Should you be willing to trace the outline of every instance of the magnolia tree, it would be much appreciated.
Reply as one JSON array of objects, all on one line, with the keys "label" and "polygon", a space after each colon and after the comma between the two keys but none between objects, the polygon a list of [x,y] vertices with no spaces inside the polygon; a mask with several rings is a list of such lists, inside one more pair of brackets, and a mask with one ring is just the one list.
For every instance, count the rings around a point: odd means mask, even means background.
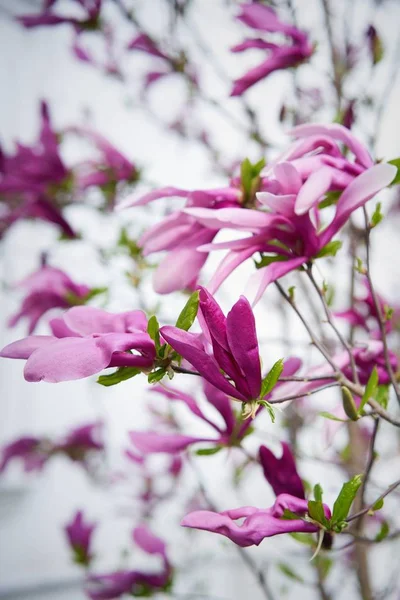
[{"label": "magnolia tree", "polygon": [[[375,249],[392,243],[395,236],[400,159],[376,153],[376,145],[396,74],[398,49],[393,24],[399,18],[398,5],[390,2],[304,2],[289,0],[209,3],[210,32],[200,14],[206,3],[194,0],[140,2],[124,0],[47,0],[40,6],[21,3],[20,14],[10,14],[29,37],[54,28],[68,30],[71,52],[83,75],[91,68],[128,89],[134,84],[131,111],[140,111],[158,128],[187,147],[196,146],[209,170],[186,189],[152,179],[152,159],[128,158],[87,121],[56,130],[52,120],[57,107],[41,102],[38,140],[0,153],[1,232],[6,239],[15,222],[33,218],[59,230],[57,245],[66,254],[87,235],[79,220],[69,221],[70,208],[85,204],[114,223],[114,245],[106,247],[94,234],[86,240],[107,269],[127,271],[128,299],[120,312],[111,312],[112,285],[92,285],[58,267],[53,246],[38,256],[38,269],[21,282],[22,304],[7,322],[11,328],[24,320],[28,335],[3,347],[1,357],[23,360],[25,381],[56,384],[95,376],[111,397],[119,384],[129,393],[149,382],[140,411],[148,410],[148,430],[128,421],[120,449],[136,471],[132,545],[159,561],[145,568],[118,559],[105,570],[96,564],[103,551],[95,536],[104,524],[92,522],[91,506],[83,504],[64,529],[75,562],[84,569],[84,592],[93,600],[138,596],[215,598],[216,556],[238,557],[255,582],[250,595],[271,600],[303,593],[312,598],[397,598],[399,591],[394,549],[400,533],[397,505],[400,488],[398,433],[400,396],[398,356],[400,305],[382,295],[386,270],[371,269]],[[103,436],[104,422],[85,423],[57,439],[30,435],[12,440],[1,449],[0,472],[19,459],[26,471],[39,471],[61,453],[95,479],[101,470],[101,486],[112,494],[121,481],[103,461],[107,451]],[[71,164],[64,157],[64,146],[70,139],[91,144],[92,156]],[[161,110],[166,89],[175,89],[179,107],[172,121]],[[190,554],[193,563],[185,591],[180,583]],[[163,30],[155,27],[153,10],[162,14]],[[221,145],[221,133],[234,141],[230,150]],[[209,581],[205,590],[192,585],[197,577]],[[225,572],[229,577],[240,568],[233,560]],[[236,43],[223,45],[226,30]],[[213,556],[204,556],[203,542]],[[165,155],[166,166],[175,156]]]}]

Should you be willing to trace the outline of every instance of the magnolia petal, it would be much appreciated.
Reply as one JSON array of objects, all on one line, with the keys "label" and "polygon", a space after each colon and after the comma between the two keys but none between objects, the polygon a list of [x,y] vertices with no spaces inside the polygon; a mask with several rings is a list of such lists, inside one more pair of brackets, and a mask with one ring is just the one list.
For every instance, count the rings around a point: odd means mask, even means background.
[{"label": "magnolia petal", "polygon": [[258,303],[268,285],[292,271],[296,270],[300,266],[307,261],[307,257],[298,257],[282,262],[280,261],[272,263],[264,268],[260,269],[254,274],[250,278],[246,292],[246,296],[250,299],[252,299],[252,306]]}]

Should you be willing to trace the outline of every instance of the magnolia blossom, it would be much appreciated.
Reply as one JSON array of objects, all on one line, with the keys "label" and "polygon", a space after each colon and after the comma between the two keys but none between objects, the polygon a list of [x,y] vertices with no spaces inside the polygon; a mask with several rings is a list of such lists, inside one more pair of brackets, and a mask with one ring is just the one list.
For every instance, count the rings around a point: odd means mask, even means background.
[{"label": "magnolia blossom", "polygon": [[[204,437],[183,435],[179,432],[167,433],[162,433],[154,431],[129,431],[129,438],[139,451],[145,455],[153,453],[162,453],[173,454],[181,452],[194,444],[203,443],[210,443],[217,449],[221,447],[233,447],[239,445],[248,432],[252,424],[251,420],[244,420],[235,413],[230,397],[203,379],[203,390],[206,400],[215,410],[218,414],[218,420],[209,418],[205,414],[194,397],[171,387],[157,386],[151,390],[162,395],[170,401],[184,403],[193,415],[205,423],[215,431],[213,437]],[[295,358],[290,358],[285,362],[282,374],[287,377],[296,373],[301,362]],[[272,394],[266,398],[278,397],[280,384],[278,383]],[[263,409],[260,405],[257,415]]]},{"label": "magnolia blossom", "polygon": [[161,50],[153,39],[146,34],[140,33],[127,44],[127,50],[140,51],[145,53],[157,59],[161,66],[159,69],[150,71],[145,75],[145,89],[160,79],[169,75],[176,73],[185,74],[192,85],[197,85],[197,76],[192,66],[188,64],[186,55],[182,52],[176,56],[171,56]]},{"label": "magnolia blossom", "polygon": [[10,344],[0,352],[0,356],[8,358],[18,358],[27,360],[24,372],[25,379],[32,382],[45,381],[54,383],[88,377],[108,367],[126,366],[144,368],[152,367],[156,354],[154,343],[147,332],[147,320],[145,314],[139,310],[114,314],[93,307],[84,306],[70,308],[61,318],[51,319],[50,324],[53,336],[31,336]]},{"label": "magnolia blossom", "polygon": [[[351,325],[355,327],[359,327],[367,331],[374,338],[380,338],[381,334],[378,323],[379,316],[367,277],[363,279],[364,292],[362,295],[358,295],[354,298],[353,305],[350,309],[342,311],[336,311],[334,316],[345,319]],[[400,319],[400,306],[392,306],[385,298],[378,294],[376,295],[380,311],[380,315],[384,320],[386,333],[389,333],[398,326]],[[385,318],[385,314],[388,309],[392,310],[391,318]]]},{"label": "magnolia blossom", "polygon": [[110,202],[114,202],[117,184],[122,181],[130,183],[135,182],[138,178],[139,174],[136,166],[100,134],[84,127],[71,127],[66,130],[86,138],[94,144],[100,152],[101,156],[100,160],[89,160],[81,162],[74,169],[74,176],[78,190],[83,191],[92,186],[103,188],[110,196]]},{"label": "magnolia blossom", "polygon": [[154,573],[135,570],[121,570],[109,574],[99,575],[89,575],[86,580],[85,585],[85,591],[91,600],[112,600],[127,595],[140,596],[151,595],[153,592],[165,590],[170,586],[172,574],[172,568],[167,556],[166,547],[164,542],[153,534],[148,527],[142,525],[134,529],[132,534],[133,540],[137,546],[147,554],[159,556],[162,561],[162,569]]},{"label": "magnolia blossom", "polygon": [[5,470],[10,462],[16,459],[22,461],[25,472],[36,471],[40,471],[50,458],[56,455],[63,455],[75,462],[80,462],[84,467],[88,457],[94,452],[100,452],[104,450],[104,443],[102,433],[102,422],[95,422],[78,427],[69,432],[64,438],[53,440],[46,437],[22,437],[4,446],[1,450],[0,473]]},{"label": "magnolia blossom", "polygon": [[[218,513],[204,510],[192,512],[185,516],[180,525],[186,527],[200,529],[223,535],[241,547],[245,547],[253,545],[259,545],[263,539],[285,533],[296,532],[313,533],[319,531],[319,527],[313,523],[307,521],[308,509],[308,504],[307,500],[284,493],[277,496],[276,500],[271,508],[263,509],[247,506]],[[298,518],[284,519],[284,513],[286,509],[295,514]],[[329,519],[331,515],[328,507],[324,505],[325,516]],[[235,522],[240,519],[244,519],[241,524]]]},{"label": "magnolia blossom", "polygon": [[73,552],[75,562],[84,566],[88,566],[92,559],[91,549],[90,549],[92,537],[96,524],[85,523],[83,513],[82,511],[77,511],[73,519],[64,529],[70,546]]},{"label": "magnolia blossom", "polygon": [[277,458],[266,446],[261,445],[259,449],[259,458],[265,477],[270,484],[276,496],[286,493],[301,499],[305,499],[304,487],[301,479],[297,471],[295,461],[289,445],[287,443],[281,442],[282,454],[281,458]]},{"label": "magnolia blossom", "polygon": [[235,81],[231,96],[240,96],[249,88],[275,71],[295,66],[312,56],[313,48],[306,34],[295,27],[280,21],[273,9],[260,3],[241,4],[242,11],[237,18],[251,28],[270,33],[281,33],[288,39],[287,43],[279,45],[260,38],[247,39],[242,43],[233,47],[232,52],[241,52],[251,49],[258,49],[266,52],[267,58],[240,78]]},{"label": "magnolia blossom", "polygon": [[73,304],[81,304],[91,291],[89,287],[83,284],[77,284],[65,273],[61,270],[50,266],[44,266],[26,278],[17,285],[27,290],[27,293],[18,312],[11,317],[8,324],[11,327],[15,326],[21,319],[26,318],[29,323],[28,334],[33,333],[41,317],[48,311],[54,308],[67,308]]},{"label": "magnolia blossom", "polygon": [[6,155],[0,148],[0,197],[1,201],[0,226],[0,233],[18,220],[28,218],[37,218],[56,224],[67,237],[74,237],[75,233],[62,215],[58,207],[54,205],[49,192],[67,185],[70,175],[68,170],[63,163],[59,151],[59,145],[56,133],[52,129],[47,103],[41,102],[41,129],[38,141],[31,147],[17,143],[15,154]]},{"label": "magnolia blossom", "polygon": [[71,24],[78,33],[86,30],[92,30],[99,27],[99,22],[102,0],[78,0],[77,4],[80,5],[85,14],[81,18],[69,17],[56,13],[52,9],[58,0],[44,0],[42,13],[30,15],[23,15],[16,18],[25,28],[33,28],[43,26],[53,26],[61,24]]},{"label": "magnolia blossom", "polygon": [[[155,271],[153,280],[156,293],[164,294],[187,288],[192,289],[196,286],[199,274],[207,259],[207,254],[198,252],[198,247],[210,243],[218,232],[219,227],[213,228],[203,226],[194,218],[182,210],[173,212],[159,223],[149,228],[138,240],[138,244],[145,256],[162,251],[168,252]],[[172,187],[162,188],[149,193],[138,199],[128,198],[117,207],[121,209],[134,206],[144,206],[157,199],[171,197],[180,197],[186,199],[185,208],[198,207],[205,207],[210,210],[235,206],[239,206],[240,190],[234,186],[225,188],[210,190],[200,190],[190,191]]]},{"label": "magnolia blossom", "polygon": [[[238,300],[226,317],[215,300],[205,288],[200,288],[200,295],[199,308],[204,333],[212,345],[213,355],[208,354],[198,335],[170,326],[164,326],[160,330],[164,339],[198,371],[207,381],[226,394],[243,402],[257,399],[260,395],[262,378],[258,343],[253,312],[246,298],[242,297]],[[231,378],[232,384],[221,371]]]},{"label": "magnolia blossom", "polygon": [[[267,286],[272,282],[323,254],[327,246],[346,223],[353,212],[390,184],[397,172],[395,165],[380,163],[375,165],[367,150],[346,128],[336,124],[327,126],[313,125],[299,125],[292,132],[299,140],[282,156],[271,164],[263,175],[263,191],[257,194],[259,205],[256,210],[232,208],[209,209],[205,208],[189,208],[184,211],[195,219],[198,223],[213,230],[225,228],[251,231],[252,235],[247,238],[202,246],[198,249],[207,253],[213,250],[228,249],[229,253],[220,264],[208,287],[212,294],[236,267],[255,253],[268,255],[268,265],[258,270],[252,277],[247,294],[257,303]],[[319,204],[328,198],[330,203],[336,203],[334,215],[327,223],[323,218],[325,211]],[[344,155],[336,142],[342,142],[354,155],[354,163]],[[327,195],[336,191],[336,197]]]}]

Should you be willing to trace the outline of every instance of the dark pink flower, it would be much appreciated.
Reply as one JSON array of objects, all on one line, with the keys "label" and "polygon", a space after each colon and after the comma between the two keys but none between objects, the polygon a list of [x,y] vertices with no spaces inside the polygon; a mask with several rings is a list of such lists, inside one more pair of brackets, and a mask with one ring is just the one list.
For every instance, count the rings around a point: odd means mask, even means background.
[{"label": "dark pink flower", "polygon": [[42,469],[48,458],[48,452],[51,447],[47,443],[43,445],[43,441],[41,438],[25,436],[27,437],[22,437],[6,445],[1,448],[0,473],[2,473],[7,467],[9,463],[15,459],[20,459],[23,463],[24,472],[39,471]]},{"label": "dark pink flower", "polygon": [[108,367],[125,366],[148,368],[152,366],[156,355],[154,343],[147,332],[147,320],[143,311],[133,311],[116,314],[92,307],[83,306],[70,308],[62,318],[52,319],[50,323],[53,335],[49,336],[31,336],[8,345],[0,353],[1,357],[27,359],[24,374],[26,381],[46,381],[52,383],[83,378],[95,374]]},{"label": "dark pink flower", "polygon": [[106,575],[89,575],[86,580],[85,587],[85,591],[91,600],[112,600],[126,595],[139,596],[149,596],[158,591],[167,590],[170,586],[172,582],[172,568],[167,556],[165,543],[151,532],[148,527],[143,525],[134,529],[133,534],[133,539],[136,545],[143,550],[147,554],[159,556],[162,561],[162,568],[155,573],[132,570],[117,571]]},{"label": "dark pink flower", "polygon": [[[319,531],[319,527],[313,523],[306,520],[308,513],[308,504],[306,500],[283,493],[279,495],[271,508],[263,509],[247,506],[219,513],[210,511],[195,511],[185,516],[181,523],[182,526],[204,530],[223,535],[241,547],[245,547],[253,545],[259,545],[265,538],[285,533],[296,532],[306,532],[311,533]],[[286,509],[298,516],[298,518],[284,519],[284,513]],[[324,511],[327,518],[331,516],[329,508],[324,505]],[[244,519],[239,525],[235,522]]]},{"label": "dark pink flower", "polygon": [[22,318],[26,318],[29,323],[28,333],[32,334],[42,316],[48,311],[54,308],[67,308],[74,304],[81,304],[87,296],[91,290],[88,286],[81,284],[77,284],[65,273],[59,269],[48,266],[43,266],[37,271],[26,278],[17,285],[23,288],[28,292],[19,311],[10,318],[9,325],[11,327],[15,326]]},{"label": "dark pink flower", "polygon": [[266,446],[261,445],[259,449],[259,458],[265,477],[270,484],[276,496],[286,493],[301,499],[305,499],[304,487],[301,479],[297,471],[294,457],[288,444],[281,442],[282,454],[281,458],[277,458]]},{"label": "dark pink flower", "polygon": [[59,452],[68,456],[71,460],[76,461],[84,462],[87,455],[94,451],[95,452],[103,452],[105,447],[103,437],[103,426],[102,422],[96,422],[94,423],[86,424],[74,429],[63,439],[54,444],[54,452]]},{"label": "dark pink flower", "polygon": [[82,510],[77,512],[70,524],[66,525],[64,529],[70,546],[73,552],[75,563],[88,567],[93,557],[91,553],[91,540],[96,524],[85,523]]},{"label": "dark pink flower", "polygon": [[[213,356],[209,356],[197,335],[171,326],[164,326],[160,330],[164,339],[200,373],[211,384],[226,394],[244,402],[258,399],[260,394],[262,378],[258,344],[253,313],[247,300],[243,296],[237,301],[226,318],[215,300],[205,288],[200,288],[200,299],[199,308],[202,319],[202,325],[205,333],[211,342],[213,350]],[[231,379],[232,383],[227,379],[226,375]]]},{"label": "dark pink flower", "polygon": [[23,15],[16,18],[25,28],[33,28],[43,26],[53,26],[63,24],[71,24],[77,32],[96,29],[100,27],[100,13],[102,0],[76,0],[76,3],[79,4],[84,12],[82,18],[69,17],[53,12],[52,8],[57,0],[51,1],[45,0],[42,12],[38,14],[30,15]]},{"label": "dark pink flower", "polygon": [[310,57],[313,52],[313,48],[306,34],[295,27],[280,21],[273,9],[260,3],[241,4],[242,11],[237,18],[251,28],[270,33],[281,33],[289,38],[287,43],[279,45],[259,38],[253,39],[248,39],[232,48],[232,52],[242,52],[248,49],[257,49],[267,52],[267,57],[263,62],[235,81],[231,96],[241,95],[249,88],[275,71],[296,66]]}]

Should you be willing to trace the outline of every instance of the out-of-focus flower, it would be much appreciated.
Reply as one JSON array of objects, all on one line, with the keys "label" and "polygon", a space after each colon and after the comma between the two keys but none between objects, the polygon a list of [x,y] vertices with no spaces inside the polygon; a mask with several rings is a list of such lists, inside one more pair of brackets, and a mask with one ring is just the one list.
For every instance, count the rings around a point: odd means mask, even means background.
[{"label": "out-of-focus flower", "polygon": [[[353,307],[347,310],[334,312],[335,316],[346,320],[351,325],[355,327],[359,327],[369,332],[372,337],[376,339],[381,337],[378,321],[378,315],[368,280],[365,277],[363,281],[364,289],[364,295],[354,297]],[[386,333],[389,333],[400,324],[400,306],[393,306],[380,295],[376,294],[380,309],[381,316],[384,320]],[[386,314],[389,309],[391,311],[390,318],[386,318]]]},{"label": "out-of-focus flower", "polygon": [[149,596],[158,591],[167,591],[170,587],[172,583],[172,567],[167,556],[166,545],[162,540],[153,534],[147,526],[142,525],[133,530],[133,539],[136,545],[147,554],[159,556],[162,561],[162,569],[154,573],[135,570],[131,570],[117,571],[109,574],[101,575],[89,575],[86,580],[85,587],[85,591],[91,600],[112,600],[125,595],[138,596]]},{"label": "out-of-focus flower", "polygon": [[147,320],[145,314],[139,310],[115,314],[92,307],[83,306],[70,308],[62,318],[51,319],[50,324],[53,336],[31,336],[10,344],[0,352],[1,357],[27,359],[24,374],[26,380],[36,382],[41,380],[54,383],[64,381],[84,378],[99,372],[107,367],[124,366],[147,368],[152,366],[156,355],[154,343],[147,332]]},{"label": "out-of-focus flower", "polygon": [[[313,523],[304,520],[308,513],[308,505],[307,500],[283,493],[277,496],[275,503],[271,508],[263,509],[247,506],[218,513],[210,511],[195,511],[185,516],[181,523],[182,526],[204,530],[223,535],[241,547],[245,547],[253,545],[259,545],[264,538],[286,533],[297,532],[306,532],[311,533],[319,531],[319,527]],[[298,517],[287,519],[283,518],[286,509]],[[324,505],[325,518],[331,518],[330,509]],[[235,522],[239,519],[244,519],[240,525]]]},{"label": "out-of-focus flower", "polygon": [[[374,367],[377,369],[379,384],[384,385],[390,383],[390,376],[387,371],[383,341],[378,340],[373,340],[360,347],[354,348],[352,352],[354,357],[360,382],[365,385],[368,381]],[[398,367],[398,357],[391,351],[389,351],[389,358],[392,370],[395,372]],[[346,376],[352,380],[352,371],[349,363],[343,370]]]},{"label": "out-of-focus flower", "polygon": [[100,25],[100,15],[102,0],[77,0],[77,4],[81,5],[84,15],[80,18],[71,17],[60,15],[52,10],[53,6],[56,4],[57,0],[44,0],[42,12],[38,14],[17,16],[17,20],[26,28],[33,28],[43,26],[53,26],[63,24],[71,24],[77,32],[99,29]]},{"label": "out-of-focus flower", "polygon": [[102,422],[95,422],[78,427],[69,432],[64,438],[54,440],[44,437],[22,437],[6,445],[1,449],[0,462],[0,473],[4,471],[10,462],[16,459],[22,460],[25,472],[36,471],[40,471],[50,458],[56,455],[64,455],[74,462],[78,462],[85,466],[88,458],[92,453],[101,452],[104,450],[104,443],[102,435]]},{"label": "out-of-focus flower", "polygon": [[270,484],[276,496],[283,494],[289,494],[298,498],[305,499],[304,487],[301,479],[297,471],[295,461],[288,443],[281,442],[282,454],[281,458],[277,458],[266,446],[260,446],[259,451],[259,458],[265,477]]},{"label": "out-of-focus flower", "polygon": [[146,89],[161,78],[177,73],[185,76],[187,80],[192,86],[198,84],[197,75],[194,68],[189,62],[185,53],[181,52],[175,56],[167,54],[160,49],[154,40],[153,40],[146,34],[140,33],[127,44],[127,49],[131,51],[141,51],[157,59],[162,67],[160,70],[150,71],[146,74],[145,79],[144,88]]},{"label": "out-of-focus flower", "polygon": [[135,165],[128,159],[107,140],[102,136],[96,132],[84,127],[70,127],[67,131],[83,137],[94,143],[101,155],[100,160],[89,160],[81,162],[74,168],[74,176],[78,191],[83,191],[92,186],[98,187],[102,189],[107,197],[109,204],[113,204],[117,191],[117,187],[120,182],[132,183],[137,181],[139,173]]},{"label": "out-of-focus flower", "polygon": [[23,318],[27,319],[29,323],[28,333],[32,334],[42,316],[48,311],[54,308],[67,308],[74,304],[81,304],[90,293],[91,289],[87,286],[83,284],[76,284],[63,270],[48,266],[43,266],[37,271],[27,277],[17,285],[25,289],[27,293],[18,312],[11,317],[9,321],[9,326],[13,327]]},{"label": "out-of-focus flower", "polygon": [[261,3],[241,4],[241,12],[237,18],[251,28],[270,33],[281,33],[291,40],[284,44],[279,45],[260,38],[248,39],[232,48],[232,52],[241,52],[250,49],[259,49],[267,52],[268,57],[260,64],[235,81],[231,95],[236,96],[242,95],[246,90],[275,71],[296,66],[309,58],[313,52],[313,48],[306,34],[295,27],[280,21],[273,9]]},{"label": "out-of-focus flower", "polygon": [[[199,273],[207,259],[207,254],[196,251],[198,247],[210,243],[218,232],[218,228],[204,227],[194,218],[186,214],[182,209],[173,212],[158,224],[151,227],[139,238],[138,244],[142,249],[144,257],[163,250],[168,252],[157,268],[153,276],[154,288],[157,293],[164,294],[183,289],[195,289]],[[212,211],[217,208],[239,206],[240,189],[232,187],[210,190],[201,190],[189,191],[172,187],[166,187],[149,193],[136,200],[129,197],[118,206],[118,210],[134,206],[142,206],[160,198],[173,197],[186,198],[185,208],[198,207],[205,207]]]},{"label": "out-of-focus flower", "polygon": [[[270,283],[316,258],[334,251],[328,245],[345,224],[354,211],[391,183],[397,172],[393,164],[374,164],[366,148],[344,127],[336,124],[327,126],[310,124],[298,126],[292,132],[300,139],[282,156],[271,164],[263,175],[262,191],[257,193],[259,205],[257,210],[232,208],[226,209],[189,208],[184,211],[202,225],[211,229],[224,228],[243,230],[247,228],[253,235],[243,239],[201,246],[198,250],[208,252],[219,249],[231,250],[217,269],[208,287],[213,294],[230,273],[240,264],[255,253],[260,252],[265,257],[266,267],[261,260],[257,273],[253,275],[248,293],[256,303]],[[322,221],[323,207],[337,203],[333,218],[327,224]],[[342,142],[355,156],[354,163],[343,155],[336,141]]]},{"label": "out-of-focus flower", "polygon": [[93,557],[91,553],[91,543],[92,537],[96,524],[85,523],[83,513],[82,511],[77,511],[73,519],[64,529],[70,546],[73,552],[74,560],[75,563],[88,567]]},{"label": "out-of-focus flower", "polygon": [[58,225],[67,237],[74,237],[75,234],[53,201],[53,197],[56,190],[68,187],[70,180],[70,173],[63,163],[59,151],[59,144],[57,135],[52,128],[47,103],[41,102],[41,129],[39,140],[31,147],[17,143],[17,148],[14,154],[7,155],[0,148],[0,198],[1,202],[0,229],[4,230],[17,220],[28,218],[38,218]]}]

